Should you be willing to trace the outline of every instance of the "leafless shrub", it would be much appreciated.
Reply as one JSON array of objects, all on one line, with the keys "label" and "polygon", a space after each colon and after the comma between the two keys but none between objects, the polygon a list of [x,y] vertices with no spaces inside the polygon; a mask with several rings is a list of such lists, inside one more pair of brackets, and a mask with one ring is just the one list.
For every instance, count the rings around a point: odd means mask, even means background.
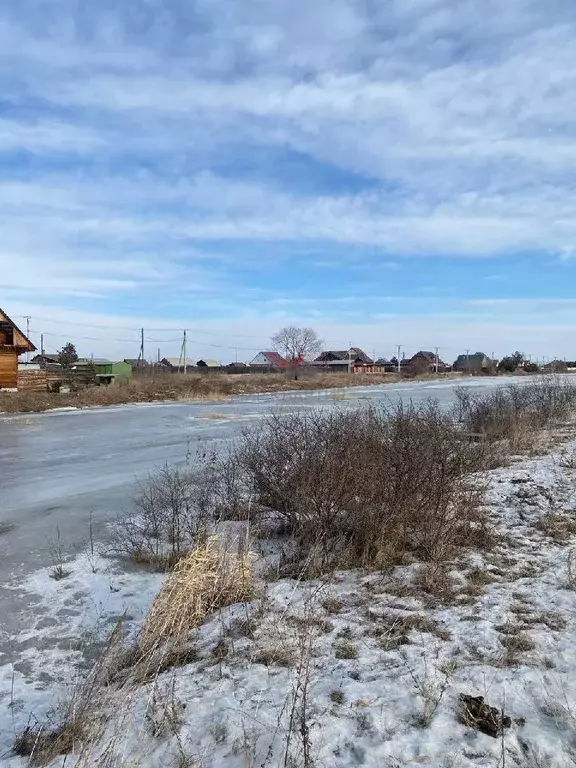
[{"label": "leafless shrub", "polygon": [[422,699],[422,709],[415,718],[415,723],[418,727],[427,728],[431,723],[444,696],[457,665],[452,662],[444,664],[435,663],[431,666],[429,657],[424,653],[422,671],[416,671],[405,659],[405,666],[414,684],[415,690]]},{"label": "leafless shrub", "polygon": [[470,474],[486,467],[485,447],[465,440],[451,418],[433,402],[419,407],[401,404],[386,410],[366,409],[355,412],[310,412],[287,415],[273,415],[262,425],[244,434],[237,456],[243,475],[244,487],[254,501],[255,514],[280,519],[285,532],[298,541],[298,563],[306,562],[309,573],[326,572],[335,567],[385,567],[397,561],[398,553],[410,552],[426,561],[441,561],[451,557],[458,547],[486,542],[487,521],[479,505],[481,489]]},{"label": "leafless shrub", "polygon": [[162,570],[173,568],[183,556],[213,533],[219,505],[220,478],[227,477],[223,471],[220,475],[216,470],[217,458],[211,457],[199,457],[194,469],[166,465],[150,474],[147,480],[141,483],[133,500],[132,512],[114,522],[111,549],[116,553],[128,556],[137,563],[148,563]]},{"label": "leafless shrub", "polygon": [[555,420],[566,419],[576,405],[576,386],[557,376],[542,376],[523,385],[510,385],[485,393],[471,393],[469,389],[462,388],[456,389],[457,403],[456,414],[459,421],[463,423],[468,432],[481,435],[490,441],[506,440],[513,448],[522,449],[530,448],[538,431],[548,426]]},{"label": "leafless shrub", "polygon": [[61,580],[70,575],[70,571],[65,568],[65,553],[59,527],[57,525],[56,530],[56,538],[49,543],[49,551],[52,562],[52,566],[50,572],[50,576],[55,580]]}]

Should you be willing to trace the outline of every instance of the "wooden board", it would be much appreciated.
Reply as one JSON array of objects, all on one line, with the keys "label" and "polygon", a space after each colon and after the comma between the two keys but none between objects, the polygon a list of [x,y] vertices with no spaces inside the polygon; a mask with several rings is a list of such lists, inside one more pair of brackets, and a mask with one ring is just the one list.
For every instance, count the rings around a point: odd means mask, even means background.
[{"label": "wooden board", "polygon": [[16,388],[18,381],[18,356],[16,350],[11,349],[9,350],[0,350],[0,386],[2,389],[11,388]]}]

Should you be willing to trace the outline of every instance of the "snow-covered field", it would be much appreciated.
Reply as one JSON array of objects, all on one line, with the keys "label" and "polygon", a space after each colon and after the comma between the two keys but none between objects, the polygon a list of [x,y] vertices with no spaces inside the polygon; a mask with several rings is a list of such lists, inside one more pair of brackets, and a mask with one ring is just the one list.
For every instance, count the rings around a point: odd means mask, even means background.
[{"label": "snow-covered field", "polygon": [[[418,564],[402,566],[384,575],[341,571],[325,581],[280,580],[263,583],[251,603],[224,608],[203,624],[195,637],[196,655],[194,662],[164,672],[146,684],[110,687],[100,697],[106,722],[94,721],[93,749],[81,765],[138,766],[145,768],[299,766],[393,766],[562,768],[576,765],[576,563],[571,563],[570,552],[576,538],[576,443],[547,456],[520,460],[490,473],[486,502],[497,533],[497,543],[489,552],[464,554],[431,592],[418,585]],[[2,667],[0,707],[4,747],[28,721],[30,709],[40,718],[75,682],[75,668],[82,655],[81,634],[109,631],[111,618],[127,612],[127,625],[135,630],[160,583],[158,575],[120,572],[115,562],[84,555],[66,567],[71,574],[55,581],[47,568],[18,586],[45,603],[42,618],[22,641],[31,641],[26,674]],[[496,739],[461,721],[460,694],[479,696],[510,718],[512,724]],[[36,650],[42,638],[59,639],[44,654]],[[58,678],[60,687],[42,685],[42,672]],[[81,620],[66,609],[80,602],[85,607]],[[4,764],[16,767],[26,764],[19,758],[6,758]],[[66,767],[79,762],[69,755]]]}]

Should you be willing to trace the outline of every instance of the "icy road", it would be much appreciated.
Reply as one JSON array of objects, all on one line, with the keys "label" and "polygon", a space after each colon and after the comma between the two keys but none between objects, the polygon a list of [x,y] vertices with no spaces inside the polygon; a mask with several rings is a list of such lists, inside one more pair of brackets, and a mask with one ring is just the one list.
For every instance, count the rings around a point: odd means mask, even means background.
[{"label": "icy road", "polygon": [[0,535],[0,585],[12,577],[50,563],[47,543],[54,538],[58,526],[65,551],[71,554],[86,544],[91,515],[97,532],[102,533],[104,522],[130,506],[131,493],[137,479],[166,462],[183,463],[198,451],[208,450],[222,441],[234,438],[244,426],[275,410],[294,410],[313,407],[356,407],[362,403],[393,400],[399,397],[417,402],[432,397],[447,405],[453,402],[455,387],[487,388],[501,383],[496,379],[467,379],[447,382],[422,382],[342,390],[255,395],[214,403],[135,405],[77,411],[53,412],[0,417],[0,531],[9,526],[10,531]]}]

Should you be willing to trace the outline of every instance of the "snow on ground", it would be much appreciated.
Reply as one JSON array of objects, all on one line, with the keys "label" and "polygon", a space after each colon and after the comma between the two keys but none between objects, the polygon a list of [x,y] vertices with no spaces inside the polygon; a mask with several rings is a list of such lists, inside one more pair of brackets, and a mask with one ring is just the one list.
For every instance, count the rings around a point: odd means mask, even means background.
[{"label": "snow on ground", "polygon": [[[490,551],[464,554],[452,567],[446,585],[435,594],[414,584],[418,565],[400,566],[390,573],[339,572],[327,581],[297,582],[286,578],[263,585],[251,603],[222,609],[196,632],[196,661],[163,673],[150,683],[107,688],[101,701],[106,720],[99,734],[96,730],[90,758],[75,764],[97,766],[105,748],[117,757],[105,765],[145,768],[299,766],[412,766],[475,768],[515,765],[530,768],[562,768],[576,765],[576,581],[571,580],[569,552],[576,539],[576,463],[571,460],[576,444],[549,456],[520,460],[490,473],[486,501],[497,532],[497,543]],[[113,564],[98,560],[94,574],[89,561],[77,560],[69,577],[56,582],[44,571],[19,586],[45,600],[57,625],[35,627],[27,638],[59,636],[70,644],[101,619],[129,611],[135,626],[159,584],[157,576],[117,573]],[[459,721],[460,694],[479,696],[511,717],[511,727],[496,739]],[[31,653],[32,677],[49,665],[57,675],[61,649]],[[31,704],[27,682],[17,678],[14,712],[21,723]],[[83,602],[85,614],[63,626],[70,600]],[[71,668],[62,667],[62,683]],[[9,765],[23,764],[14,757]]]},{"label": "snow on ground", "polygon": [[150,573],[144,575],[139,571],[126,572],[119,562],[105,558],[98,554],[84,553],[70,562],[62,563],[64,578],[55,579],[55,566],[38,570],[23,581],[16,581],[8,585],[25,606],[21,624],[26,627],[13,641],[14,656],[19,660],[16,664],[0,666],[0,758],[10,751],[14,735],[36,719],[40,720],[70,692],[117,620],[125,616],[127,628],[138,627],[162,581],[162,575]]}]

